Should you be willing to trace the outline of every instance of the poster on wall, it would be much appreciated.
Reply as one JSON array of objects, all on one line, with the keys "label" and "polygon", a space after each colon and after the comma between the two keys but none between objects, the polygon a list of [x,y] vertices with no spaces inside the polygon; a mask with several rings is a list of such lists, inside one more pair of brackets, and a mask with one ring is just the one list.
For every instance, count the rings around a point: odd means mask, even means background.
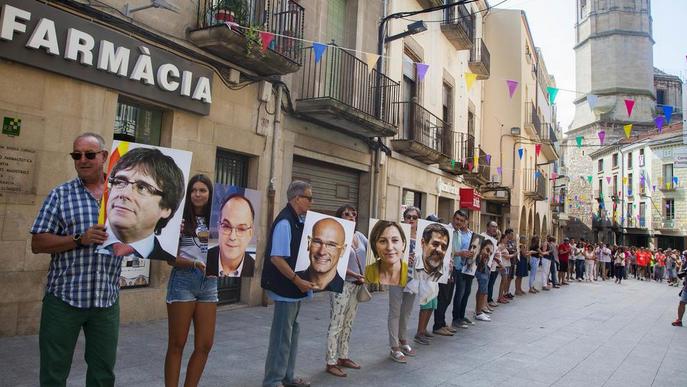
[{"label": "poster on wall", "polygon": [[343,284],[346,273],[352,240],[355,230],[354,222],[315,212],[309,210],[306,215],[298,256],[295,268],[296,274],[303,279],[315,283],[315,291],[329,291],[341,293],[343,289]]},{"label": "poster on wall", "polygon": [[192,153],[187,151],[119,141],[114,141],[109,158],[107,172],[107,184],[100,207],[99,224],[105,224],[108,239],[96,249],[98,253],[120,256],[134,256],[144,259],[169,260],[175,259],[178,247],[186,185],[189,175]]},{"label": "poster on wall", "polygon": [[418,220],[417,233],[419,246],[416,250],[415,270],[415,278],[446,284],[451,274],[451,261],[452,229],[450,226],[439,223],[421,219]]},{"label": "poster on wall", "polygon": [[223,277],[253,277],[255,268],[256,252],[258,235],[255,221],[260,218],[261,192],[250,189],[231,185],[215,184],[213,192],[210,226],[209,248],[207,256],[207,275]]},{"label": "poster on wall", "polygon": [[408,278],[408,266],[410,250],[410,224],[401,223],[390,221],[375,219],[370,219],[369,228],[367,254],[365,272],[365,282],[391,286],[405,286]]}]

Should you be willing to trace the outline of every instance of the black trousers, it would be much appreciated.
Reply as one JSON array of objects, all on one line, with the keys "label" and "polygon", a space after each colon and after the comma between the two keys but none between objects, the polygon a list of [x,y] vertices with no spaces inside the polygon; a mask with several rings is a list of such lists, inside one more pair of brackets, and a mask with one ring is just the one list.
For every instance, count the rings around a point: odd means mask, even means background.
[{"label": "black trousers", "polygon": [[455,287],[455,277],[461,274],[457,272],[457,270],[453,269],[453,278],[446,284],[439,284],[438,303],[437,307],[434,312],[434,319],[433,330],[437,330],[447,325],[445,321],[445,315],[448,308],[452,301]]}]

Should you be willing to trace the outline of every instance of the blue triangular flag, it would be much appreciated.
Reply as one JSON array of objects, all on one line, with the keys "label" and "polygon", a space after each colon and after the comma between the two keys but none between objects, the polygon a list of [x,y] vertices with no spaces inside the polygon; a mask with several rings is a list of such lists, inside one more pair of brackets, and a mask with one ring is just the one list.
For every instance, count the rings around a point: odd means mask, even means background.
[{"label": "blue triangular flag", "polygon": [[312,46],[313,48],[315,59],[315,63],[318,63],[321,59],[321,58],[327,47],[327,45],[322,43],[314,42]]},{"label": "blue triangular flag", "polygon": [[522,149],[524,148],[519,148],[518,150],[519,158],[522,159],[524,150]]},{"label": "blue triangular flag", "polygon": [[670,124],[670,122],[673,110],[673,106],[667,105],[663,105],[662,107],[667,124]]}]

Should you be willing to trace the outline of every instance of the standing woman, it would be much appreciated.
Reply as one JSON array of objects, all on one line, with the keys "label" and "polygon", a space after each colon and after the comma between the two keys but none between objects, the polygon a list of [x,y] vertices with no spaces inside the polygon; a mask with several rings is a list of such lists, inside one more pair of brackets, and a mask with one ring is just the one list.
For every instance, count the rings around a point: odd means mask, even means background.
[{"label": "standing woman", "polygon": [[[357,312],[358,302],[357,294],[365,284],[363,268],[365,264],[367,243],[367,239],[361,232],[356,231],[352,240],[352,248],[350,253],[344,286],[341,293],[330,292],[330,298],[331,310],[327,338],[326,371],[334,376],[343,377],[347,376],[341,367],[360,370],[361,366],[349,358],[349,344],[352,325]],[[335,217],[357,222],[358,213],[354,206],[346,205],[339,208],[336,212]]]},{"label": "standing woman", "polygon": [[530,265],[529,286],[529,293],[535,294],[539,292],[534,286],[539,268],[539,264],[541,260],[540,239],[536,235],[532,237],[529,248],[530,259],[529,260]]},{"label": "standing woman", "polygon": [[530,252],[527,248],[526,243],[526,236],[519,236],[519,250],[518,248],[519,256],[517,262],[516,274],[515,285],[516,291],[515,295],[524,295],[525,293],[522,287],[522,281],[524,277],[528,277],[528,268],[529,262]]},{"label": "standing woman", "polygon": [[594,264],[596,256],[593,245],[591,244],[587,244],[584,249],[585,264],[585,268],[584,272],[585,274],[585,278],[587,282],[591,282],[595,278],[594,269],[595,265]]},{"label": "standing woman", "polygon": [[192,177],[188,183],[183,216],[182,230],[177,257],[174,261],[167,261],[173,268],[169,279],[167,292],[168,332],[169,336],[167,353],[165,360],[165,386],[178,386],[182,357],[191,322],[194,326],[194,349],[188,363],[184,386],[197,386],[205,366],[208,355],[213,345],[218,297],[216,277],[205,276],[209,221],[212,193],[212,183],[207,176],[200,174]]},{"label": "standing woman", "polygon": [[618,247],[614,257],[615,283],[620,284],[624,275],[625,263],[625,253],[623,247]]}]

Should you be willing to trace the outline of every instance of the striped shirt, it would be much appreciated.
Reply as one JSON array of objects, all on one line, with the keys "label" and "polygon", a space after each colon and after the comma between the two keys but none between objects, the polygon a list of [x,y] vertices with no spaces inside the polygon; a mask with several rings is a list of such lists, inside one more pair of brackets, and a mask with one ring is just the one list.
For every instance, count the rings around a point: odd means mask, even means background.
[{"label": "striped shirt", "polygon": [[[89,245],[58,253],[51,254],[46,291],[76,308],[109,307],[115,303],[118,297],[122,258],[109,255],[96,254],[96,245]],[[46,198],[31,229],[31,234],[47,233],[63,236],[85,233],[90,226],[97,224],[98,218],[99,204],[82,183],[81,179],[76,178],[53,189]]]}]

